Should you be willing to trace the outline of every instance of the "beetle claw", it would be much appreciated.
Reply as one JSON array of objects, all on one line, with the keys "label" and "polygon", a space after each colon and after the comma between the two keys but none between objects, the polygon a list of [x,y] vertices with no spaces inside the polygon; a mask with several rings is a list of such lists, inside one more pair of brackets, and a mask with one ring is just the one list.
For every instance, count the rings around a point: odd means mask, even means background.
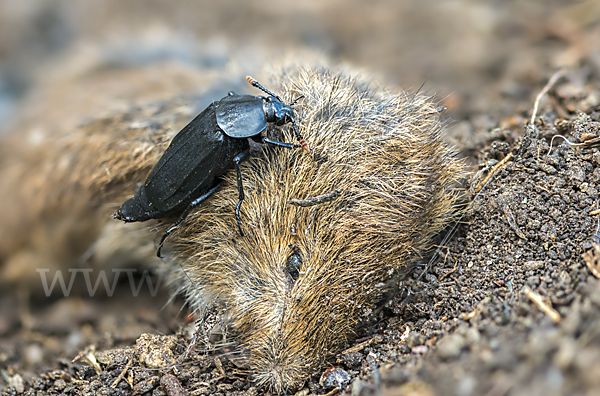
[{"label": "beetle claw", "polygon": [[301,147],[308,152],[310,152],[311,149],[308,145],[304,139],[301,139],[299,142]]}]

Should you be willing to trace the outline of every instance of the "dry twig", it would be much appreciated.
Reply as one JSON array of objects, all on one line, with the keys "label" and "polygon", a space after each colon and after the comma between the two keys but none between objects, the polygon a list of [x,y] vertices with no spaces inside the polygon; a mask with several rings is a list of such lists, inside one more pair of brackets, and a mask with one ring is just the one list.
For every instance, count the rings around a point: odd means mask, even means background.
[{"label": "dry twig", "polygon": [[120,375],[116,378],[114,382],[112,383],[111,388],[116,388],[119,383],[123,378],[128,370],[131,366],[133,361],[133,357],[131,357],[123,370]]},{"label": "dry twig", "polygon": [[549,303],[545,301],[544,297],[528,288],[529,287],[525,287],[524,290],[525,295],[543,312],[555,323],[559,323],[561,320],[561,316]]},{"label": "dry twig", "polygon": [[539,104],[542,98],[557,81],[561,77],[564,75],[564,70],[559,70],[554,73],[547,83],[537,96],[534,105],[532,116],[530,121],[530,125],[534,125],[534,122],[537,115]]},{"label": "dry twig", "polygon": [[589,251],[582,253],[582,257],[586,263],[587,266],[592,273],[595,277],[600,279],[600,245],[594,243],[592,247]]},{"label": "dry twig", "polygon": [[476,190],[475,189],[475,194],[478,194],[487,184],[490,180],[493,175],[507,162],[512,158],[512,152],[511,152],[503,159],[497,164],[494,167],[486,177],[480,184]]},{"label": "dry twig", "polygon": [[287,202],[290,204],[303,207],[308,207],[316,205],[322,203],[331,201],[335,199],[339,196],[340,192],[341,191],[335,190],[334,191],[314,197],[303,199],[291,199]]}]

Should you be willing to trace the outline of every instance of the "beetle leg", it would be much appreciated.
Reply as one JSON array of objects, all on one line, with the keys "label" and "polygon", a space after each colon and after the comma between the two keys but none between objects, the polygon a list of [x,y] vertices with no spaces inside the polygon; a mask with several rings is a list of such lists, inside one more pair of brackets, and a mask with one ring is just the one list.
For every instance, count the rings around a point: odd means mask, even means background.
[{"label": "beetle leg", "polygon": [[300,95],[290,103],[289,102],[288,106],[292,106],[296,103],[301,99],[305,97],[302,93],[301,95]]},{"label": "beetle leg", "polygon": [[234,157],[233,161],[235,165],[237,173],[237,180],[239,196],[239,201],[236,207],[236,211],[235,212],[239,230],[241,236],[247,236],[247,234],[244,234],[241,227],[241,221],[239,213],[240,211],[241,205],[244,199],[242,176],[240,165],[240,162],[246,158],[249,154],[249,149],[239,154]]},{"label": "beetle leg", "polygon": [[306,142],[302,137],[300,134],[294,119],[292,116],[291,121],[292,125],[296,136],[300,144],[300,145],[305,151],[310,152],[310,148]]},{"label": "beetle leg", "polygon": [[160,253],[166,239],[185,219],[188,216],[192,209],[205,200],[220,188],[223,182],[219,181],[216,185],[207,192],[195,200],[191,202],[188,206],[180,216],[178,220],[164,233],[161,239],[158,247],[156,253],[159,258],[163,258]]},{"label": "beetle leg", "polygon": [[262,139],[263,143],[268,143],[282,147],[289,148],[299,148],[303,147],[301,145],[288,143],[276,141],[268,138],[267,137],[263,137]]}]

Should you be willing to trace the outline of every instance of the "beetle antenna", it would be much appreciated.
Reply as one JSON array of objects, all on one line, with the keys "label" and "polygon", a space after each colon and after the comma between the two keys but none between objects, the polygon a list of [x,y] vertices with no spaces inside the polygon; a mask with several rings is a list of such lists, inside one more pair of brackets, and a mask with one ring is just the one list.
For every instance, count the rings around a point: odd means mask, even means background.
[{"label": "beetle antenna", "polygon": [[305,97],[303,94],[301,94],[290,103],[289,102],[288,106],[292,106],[296,103],[301,99]]},{"label": "beetle antenna", "polygon": [[274,97],[282,101],[282,99],[281,98],[262,86],[259,82],[250,76],[247,76],[246,78],[249,83],[253,86],[263,91],[269,95]]}]

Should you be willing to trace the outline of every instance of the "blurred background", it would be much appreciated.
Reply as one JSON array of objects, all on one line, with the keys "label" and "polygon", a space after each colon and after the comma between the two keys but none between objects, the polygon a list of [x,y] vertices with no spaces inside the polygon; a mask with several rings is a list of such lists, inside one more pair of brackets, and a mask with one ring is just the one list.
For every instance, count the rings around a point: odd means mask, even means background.
[{"label": "blurred background", "polygon": [[[82,118],[128,101],[141,101],[150,97],[165,97],[208,90],[192,77],[196,73],[211,75],[213,87],[238,87],[245,76],[288,57],[300,63],[310,58],[330,63],[343,62],[373,77],[376,84],[416,90],[424,83],[424,91],[445,97],[454,119],[461,120],[491,111],[500,115],[510,114],[521,99],[531,99],[556,67],[584,65],[596,74],[600,66],[600,25],[600,1],[518,0],[456,0],[452,1],[336,0],[274,1],[134,0],[90,0],[75,2],[64,0],[0,0],[0,130],[22,129],[34,118],[44,116],[45,128],[70,127],[69,120]],[[102,80],[107,73],[116,70],[121,74]],[[76,91],[83,83],[88,92]],[[215,92],[215,100],[224,94]]]},{"label": "blurred background", "polygon": [[[113,114],[131,114],[131,109],[162,101],[194,99],[187,120],[213,100],[220,99],[229,91],[251,91],[244,78],[247,74],[260,78],[266,70],[285,62],[317,62],[369,76],[374,86],[424,91],[437,96],[448,108],[452,123],[450,132],[467,156],[484,146],[485,138],[479,137],[507,118],[518,116],[515,124],[521,126],[539,91],[558,67],[577,68],[578,72],[570,77],[571,89],[581,89],[587,80],[600,79],[600,0],[570,1],[548,0],[354,0],[252,1],[164,0],[0,0],[0,137],[16,136],[32,144],[66,134],[86,122]],[[17,363],[34,371],[53,366],[56,356],[70,359],[91,342],[108,347],[119,342],[131,343],[143,331],[173,332],[177,325],[173,318],[182,313],[158,310],[169,297],[124,303],[116,299],[52,300],[49,307],[36,307],[26,326],[17,301],[27,301],[8,292],[0,298],[0,366]],[[15,249],[8,246],[0,256],[0,270]],[[13,147],[0,140],[0,153],[15,151]],[[0,190],[0,207],[10,216],[11,206],[4,202]],[[8,161],[0,156],[0,183]],[[6,236],[14,230],[1,230]]]}]

